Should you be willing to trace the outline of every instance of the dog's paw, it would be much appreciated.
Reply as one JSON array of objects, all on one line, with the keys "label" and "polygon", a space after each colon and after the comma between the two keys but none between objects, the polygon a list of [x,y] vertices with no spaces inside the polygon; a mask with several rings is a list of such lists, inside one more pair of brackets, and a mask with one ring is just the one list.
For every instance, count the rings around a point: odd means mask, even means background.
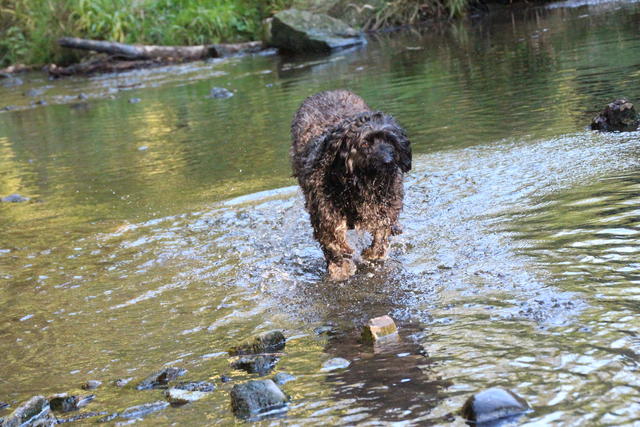
[{"label": "dog's paw", "polygon": [[384,248],[374,247],[370,247],[362,251],[362,258],[366,260],[372,261],[383,260],[388,257],[388,251]]},{"label": "dog's paw", "polygon": [[349,258],[345,258],[339,262],[330,262],[328,266],[328,271],[330,280],[335,281],[343,281],[347,279],[353,275],[356,271],[356,266],[354,262]]}]

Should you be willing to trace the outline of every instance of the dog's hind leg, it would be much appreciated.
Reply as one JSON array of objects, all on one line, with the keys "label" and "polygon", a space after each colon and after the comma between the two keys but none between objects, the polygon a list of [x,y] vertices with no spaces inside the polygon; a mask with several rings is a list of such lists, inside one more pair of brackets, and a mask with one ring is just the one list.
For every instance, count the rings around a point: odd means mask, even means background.
[{"label": "dog's hind leg", "polygon": [[386,227],[382,228],[379,228],[372,232],[373,236],[373,240],[371,246],[362,252],[362,257],[369,260],[379,260],[386,259],[388,254],[389,244],[389,236],[391,232],[390,228]]}]

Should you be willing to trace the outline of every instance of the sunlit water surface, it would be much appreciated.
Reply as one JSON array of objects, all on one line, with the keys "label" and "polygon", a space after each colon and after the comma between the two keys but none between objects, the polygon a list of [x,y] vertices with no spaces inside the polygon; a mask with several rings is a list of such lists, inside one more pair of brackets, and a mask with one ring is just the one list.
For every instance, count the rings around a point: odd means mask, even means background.
[{"label": "sunlit water surface", "polygon": [[[605,103],[621,94],[640,102],[640,9],[636,3],[584,2],[504,14],[473,22],[370,36],[368,47],[324,57],[292,58],[265,55],[98,77],[47,81],[40,75],[26,76],[24,86],[0,88],[0,102],[16,108],[0,115],[0,196],[16,192],[32,198],[28,203],[0,205],[0,400],[15,405],[35,394],[76,393],[83,382],[95,378],[105,383],[87,410],[113,411],[163,398],[160,390],[143,392],[111,385],[112,380],[129,376],[138,380],[167,364],[188,368],[187,380],[213,380],[220,388],[201,402],[148,415],[141,424],[225,424],[233,421],[228,394],[230,386],[253,376],[231,369],[225,349],[262,331],[283,328],[290,341],[276,369],[298,377],[283,387],[293,400],[287,413],[269,422],[291,424],[380,423],[404,420],[417,424],[463,424],[456,412],[470,393],[492,386],[506,386],[526,398],[534,409],[521,423],[622,425],[640,422],[640,337],[640,145],[638,133],[601,135],[585,130],[590,118]],[[414,145],[414,168],[407,177],[403,235],[395,238],[390,259],[381,265],[361,265],[355,278],[339,285],[325,281],[322,255],[315,241],[288,163],[289,120],[303,98],[322,89],[347,87],[362,95],[370,105],[393,114],[406,127]],[[357,329],[367,318],[389,313],[400,323],[401,341],[375,350],[359,344]],[[348,369],[330,374],[319,372],[322,362],[337,355],[353,361]],[[225,100],[205,97],[213,86],[227,86],[236,96]],[[367,237],[354,234],[349,237],[362,249]],[[330,323],[337,336],[315,333]],[[30,87],[44,91],[34,98],[22,95]],[[233,377],[232,383],[220,383],[221,373]],[[40,98],[49,105],[31,107]]]}]

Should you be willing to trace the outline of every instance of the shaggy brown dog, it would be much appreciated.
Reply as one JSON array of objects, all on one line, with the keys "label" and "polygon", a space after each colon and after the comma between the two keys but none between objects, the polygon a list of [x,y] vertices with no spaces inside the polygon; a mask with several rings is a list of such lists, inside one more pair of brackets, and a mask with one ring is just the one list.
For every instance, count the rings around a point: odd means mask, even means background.
[{"label": "shaggy brown dog", "polygon": [[346,229],[355,229],[370,231],[373,238],[371,246],[363,251],[362,256],[370,260],[383,259],[387,256],[390,235],[399,233],[397,219],[402,208],[403,190],[403,174],[411,169],[411,152],[410,143],[404,131],[391,116],[372,111],[359,96],[345,90],[337,90],[318,93],[306,99],[296,113],[292,125],[293,142],[291,152],[294,175],[302,188],[316,239],[320,243],[326,259],[329,275],[332,280],[343,280],[355,273],[355,265],[351,258],[353,250],[346,241]]}]

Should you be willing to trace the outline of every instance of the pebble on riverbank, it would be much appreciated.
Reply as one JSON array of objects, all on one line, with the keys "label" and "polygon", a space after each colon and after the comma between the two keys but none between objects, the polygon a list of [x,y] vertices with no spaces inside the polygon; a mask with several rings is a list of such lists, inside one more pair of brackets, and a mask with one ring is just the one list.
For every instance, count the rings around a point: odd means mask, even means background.
[{"label": "pebble on riverbank", "polygon": [[246,420],[262,413],[273,411],[280,409],[285,410],[289,399],[272,380],[253,380],[240,384],[236,384],[232,389],[230,394],[232,407],[235,415]]},{"label": "pebble on riverbank", "polygon": [[374,343],[382,339],[397,338],[398,330],[392,318],[387,315],[382,316],[370,319],[363,329],[362,336],[363,343]]},{"label": "pebble on riverbank", "polygon": [[187,372],[185,369],[174,367],[168,367],[152,374],[136,386],[136,390],[143,390],[161,387],[167,385],[171,381],[183,375]]},{"label": "pebble on riverbank", "polygon": [[231,348],[228,352],[230,356],[235,356],[252,354],[271,353],[278,352],[284,349],[286,344],[286,340],[284,334],[280,331],[270,331],[257,336],[250,342],[244,343],[238,346]]},{"label": "pebble on riverbank", "polygon": [[475,424],[481,424],[518,416],[530,411],[531,409],[528,403],[523,398],[508,390],[501,388],[491,388],[477,393],[468,398],[462,408],[461,413],[466,420]]}]

